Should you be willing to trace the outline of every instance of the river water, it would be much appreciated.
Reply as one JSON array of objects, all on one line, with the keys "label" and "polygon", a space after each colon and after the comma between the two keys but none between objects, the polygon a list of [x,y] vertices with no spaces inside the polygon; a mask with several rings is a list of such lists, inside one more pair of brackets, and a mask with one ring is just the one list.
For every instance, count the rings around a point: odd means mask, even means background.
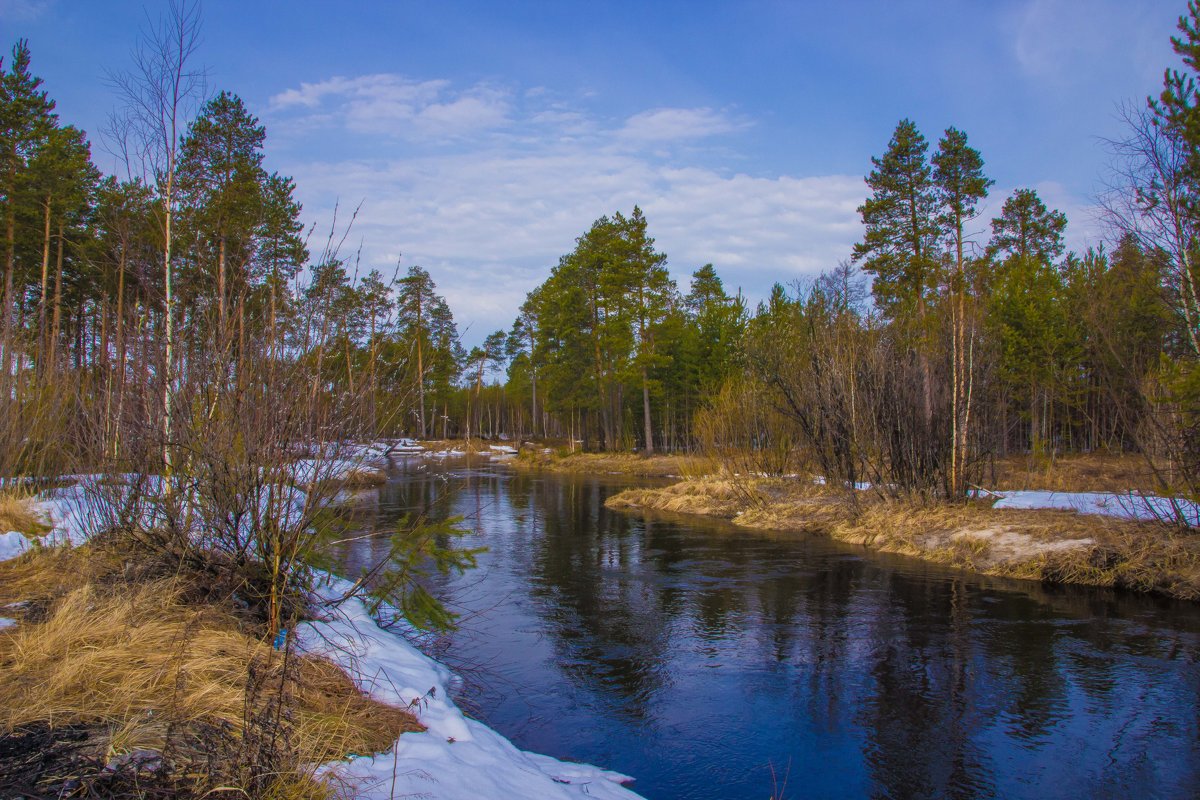
[{"label": "river water", "polygon": [[459,704],[525,749],[604,766],[636,777],[632,788],[651,800],[892,797],[1104,798],[1200,796],[1200,606],[1103,591],[993,579],[863,550],[804,533],[751,533],[719,521],[658,515],[644,518],[605,510],[602,501],[628,481],[519,473],[501,465],[399,461],[390,482],[367,498],[367,519],[382,535],[345,545],[340,559],[353,572],[387,550],[382,538],[405,513],[466,517],[464,546],[487,546],[477,570],[438,583],[435,591],[463,616],[459,630],[429,643],[432,653],[463,675]]}]

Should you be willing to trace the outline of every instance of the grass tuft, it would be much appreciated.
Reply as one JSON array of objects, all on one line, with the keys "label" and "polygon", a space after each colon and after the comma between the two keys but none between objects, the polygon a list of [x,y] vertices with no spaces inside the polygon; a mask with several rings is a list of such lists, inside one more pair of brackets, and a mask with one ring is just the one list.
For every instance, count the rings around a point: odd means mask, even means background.
[{"label": "grass tuft", "polygon": [[44,523],[33,507],[32,497],[10,491],[2,491],[0,495],[0,533],[15,531],[31,537],[39,536],[50,531],[51,527]]},{"label": "grass tuft", "polygon": [[95,778],[131,754],[155,753],[173,782],[183,777],[197,795],[220,786],[241,786],[240,794],[271,797],[319,797],[328,790],[311,778],[316,763],[388,749],[402,732],[423,729],[409,713],[367,698],[340,668],[319,657],[288,655],[275,650],[234,608],[211,602],[188,602],[194,594],[188,575],[127,581],[128,564],[111,551],[89,546],[70,551],[48,550],[0,564],[0,602],[26,601],[15,611],[21,623],[0,633],[0,744],[37,731],[86,730],[86,744],[72,748],[70,757],[50,770],[53,774]]}]

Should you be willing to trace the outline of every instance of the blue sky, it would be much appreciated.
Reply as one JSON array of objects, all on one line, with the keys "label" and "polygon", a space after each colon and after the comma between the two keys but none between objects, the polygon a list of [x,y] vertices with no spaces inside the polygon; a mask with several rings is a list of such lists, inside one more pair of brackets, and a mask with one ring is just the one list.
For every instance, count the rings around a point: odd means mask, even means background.
[{"label": "blue sky", "polygon": [[[209,71],[209,88],[236,91],[268,127],[268,166],[296,177],[306,219],[327,228],[334,203],[363,206],[348,245],[362,250],[364,265],[390,272],[397,262],[426,266],[447,298],[469,343],[510,322],[517,306],[596,217],[640,204],[681,288],[695,268],[712,261],[730,289],[741,286],[752,300],[764,296],[772,282],[804,279],[846,257],[862,233],[855,209],[865,197],[863,178],[901,117],[912,118],[933,144],[950,124],[967,132],[997,186],[975,230],[983,243],[989,218],[1014,188],[1029,186],[1070,217],[1069,246],[1080,249],[1104,237],[1092,208],[1109,160],[1101,139],[1120,135],[1117,107],[1157,91],[1164,67],[1175,64],[1169,41],[1184,0],[1025,0],[1010,2],[534,2],[311,2],[307,0],[207,0],[199,60]],[[0,0],[0,44],[29,37],[35,65],[65,120],[95,132],[118,101],[104,80],[105,70],[123,70],[146,15],[157,16],[162,3]]]}]

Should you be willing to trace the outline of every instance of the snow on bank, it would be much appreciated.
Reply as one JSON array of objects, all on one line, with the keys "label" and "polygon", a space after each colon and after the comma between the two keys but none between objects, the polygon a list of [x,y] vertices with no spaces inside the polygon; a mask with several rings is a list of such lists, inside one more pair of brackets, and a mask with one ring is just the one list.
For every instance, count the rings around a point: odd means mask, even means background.
[{"label": "snow on bank", "polygon": [[1176,510],[1190,525],[1200,527],[1200,505],[1183,499],[1100,492],[1060,492],[1020,490],[997,492],[999,498],[993,507],[999,509],[1050,509],[1071,510],[1085,514],[1095,514],[1126,519],[1150,520],[1176,518]]},{"label": "snow on bank", "polygon": [[[338,783],[352,788],[354,797],[375,800],[410,797],[450,800],[521,797],[533,800],[554,800],[586,797],[604,800],[639,800],[640,796],[620,785],[629,777],[589,765],[565,762],[521,750],[485,724],[465,717],[446,692],[452,676],[447,668],[423,654],[400,635],[379,629],[362,602],[354,597],[328,610],[329,620],[301,623],[295,631],[303,649],[325,655],[353,676],[363,689],[380,701],[412,710],[428,730],[423,733],[406,733],[398,739],[390,752],[324,765],[323,772]],[[47,544],[79,545],[95,527],[98,503],[95,496],[89,499],[85,479],[75,486],[50,490],[40,495],[34,506],[53,529],[40,539]],[[0,535],[0,560],[16,557],[33,545],[24,535],[15,532]],[[332,578],[316,599],[328,601],[342,596],[351,584]],[[16,623],[0,617],[0,630]]]},{"label": "snow on bank", "polygon": [[13,627],[17,624],[16,621],[10,618],[0,617],[0,631],[10,627]]},{"label": "snow on bank", "polygon": [[[374,699],[411,710],[428,730],[423,733],[405,733],[397,740],[391,752],[325,765],[326,775],[351,786],[355,797],[371,800],[416,797],[444,800],[476,800],[480,798],[528,798],[532,800],[551,800],[586,797],[613,800],[637,800],[640,796],[621,785],[628,777],[590,765],[565,762],[521,750],[485,724],[466,717],[451,700],[446,689],[452,674],[442,665],[424,655],[400,635],[379,629],[361,601],[353,598],[340,605],[330,620],[304,623],[297,629],[297,637],[306,650],[323,654],[345,669]],[[350,584],[335,578],[323,592],[324,599],[340,597]]]},{"label": "snow on bank", "polygon": [[11,559],[20,555],[30,548],[32,544],[29,539],[19,532],[15,531],[0,533],[0,561]]}]

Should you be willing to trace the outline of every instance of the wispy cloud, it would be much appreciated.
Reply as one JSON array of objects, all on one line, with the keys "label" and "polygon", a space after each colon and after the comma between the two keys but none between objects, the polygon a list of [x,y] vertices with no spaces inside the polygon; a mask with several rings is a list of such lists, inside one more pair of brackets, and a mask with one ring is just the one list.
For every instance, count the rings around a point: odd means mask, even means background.
[{"label": "wispy cloud", "polygon": [[701,138],[743,130],[750,126],[749,121],[733,118],[722,112],[707,108],[659,108],[635,114],[628,119],[618,134],[625,139],[653,142],[662,142]]},{"label": "wispy cloud", "polygon": [[1126,59],[1144,78],[1153,79],[1162,73],[1161,50],[1167,19],[1148,12],[1141,4],[1118,0],[1028,0],[1022,5],[1016,6],[1013,13],[1012,54],[1025,77],[1060,84],[1087,83],[1095,80],[1098,73]]},{"label": "wispy cloud", "polygon": [[508,93],[501,89],[481,84],[464,91],[456,90],[445,80],[414,80],[398,75],[384,73],[351,78],[337,77],[314,83],[306,83],[273,96],[269,103],[269,111],[313,124],[346,128],[353,132],[401,137],[422,136],[462,136],[503,126],[507,120],[509,109]]},{"label": "wispy cloud", "polygon": [[15,22],[26,22],[38,18],[52,7],[54,0],[0,0],[0,19]]},{"label": "wispy cloud", "polygon": [[[739,139],[754,121],[711,108],[655,108],[614,119],[591,109],[588,98],[497,88],[486,83],[460,88],[440,80],[417,81],[390,74],[306,84],[275,96],[269,112],[291,123],[318,120],[327,135],[288,139],[282,168],[296,177],[307,217],[329,220],[335,201],[365,199],[352,239],[361,240],[365,265],[383,268],[402,260],[429,268],[471,340],[508,325],[527,292],[545,279],[560,257],[598,216],[641,206],[678,282],[685,291],[690,272],[711,261],[730,288],[743,287],[752,301],[765,297],[772,283],[808,278],[846,258],[863,233],[857,210],[867,191],[861,176],[840,174],[809,176],[748,174],[737,157]],[[1081,209],[1060,187],[1045,186],[1044,198],[1071,213]],[[402,128],[410,146],[400,153],[376,131],[393,133]],[[454,131],[455,147],[444,147],[440,132]],[[344,153],[354,143],[353,156],[329,157],[328,153]],[[986,221],[980,221],[980,238],[987,240]]]}]

